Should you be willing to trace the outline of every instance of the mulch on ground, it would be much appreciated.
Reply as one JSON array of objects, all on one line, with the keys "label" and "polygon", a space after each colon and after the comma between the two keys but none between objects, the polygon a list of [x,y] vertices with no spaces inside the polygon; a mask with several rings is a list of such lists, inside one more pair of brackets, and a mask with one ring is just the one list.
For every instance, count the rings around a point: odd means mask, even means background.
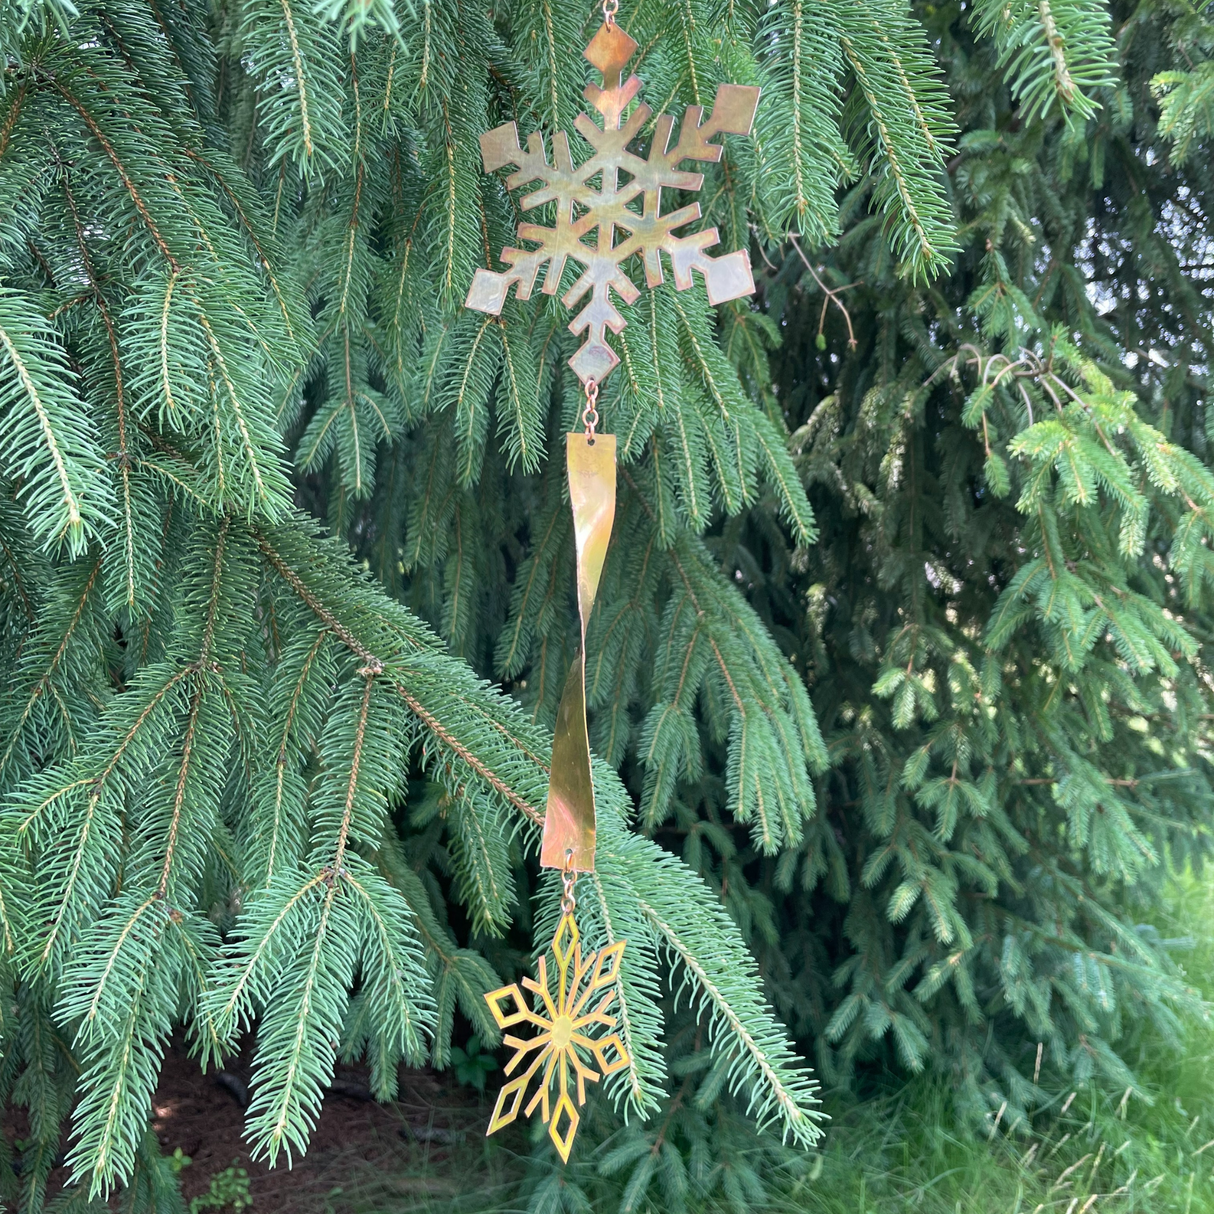
[{"label": "mulch on ground", "polygon": [[[251,1050],[229,1061],[224,1072],[204,1074],[176,1038],[167,1050],[160,1081],[152,1103],[152,1126],[166,1155],[178,1148],[192,1161],[180,1174],[185,1199],[208,1192],[212,1177],[232,1166],[247,1169],[253,1214],[336,1214],[373,1209],[409,1210],[457,1196],[476,1183],[467,1166],[476,1162],[475,1140],[483,1136],[490,1108],[468,1089],[448,1082],[445,1074],[402,1068],[397,1101],[383,1105],[372,1099],[365,1067],[339,1066],[305,1157],[288,1162],[283,1156],[274,1169],[252,1159],[243,1134],[252,1068]],[[24,1110],[11,1110],[3,1131],[11,1142],[25,1133]],[[69,1179],[66,1167],[60,1166],[51,1174],[51,1195]],[[461,1157],[458,1167],[446,1166],[457,1149]]]}]

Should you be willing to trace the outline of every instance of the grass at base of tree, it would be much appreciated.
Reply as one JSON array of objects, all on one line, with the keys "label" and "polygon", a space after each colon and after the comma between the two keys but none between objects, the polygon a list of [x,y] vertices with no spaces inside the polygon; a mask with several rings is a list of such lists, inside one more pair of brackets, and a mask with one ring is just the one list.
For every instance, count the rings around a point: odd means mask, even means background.
[{"label": "grass at base of tree", "polygon": [[[1203,1214],[1214,1211],[1214,1025],[1191,1022],[1184,1051],[1172,1051],[1148,1031],[1140,1032],[1129,1057],[1150,1100],[1092,1089],[1061,1093],[1035,1116],[1031,1131],[1003,1126],[979,1136],[956,1124],[952,1095],[939,1075],[916,1078],[882,1098],[859,1101],[837,1096],[827,1102],[833,1117],[821,1151],[788,1154],[784,1176],[771,1174],[771,1153],[764,1153],[766,1200],[758,1206],[741,1192],[736,1207],[718,1192],[707,1204],[688,1194],[686,1213],[865,1214]],[[631,1206],[623,1183],[599,1174],[598,1163],[610,1148],[610,1141],[558,1176],[528,1176],[529,1160],[494,1140],[472,1140],[437,1163],[422,1145],[416,1149],[416,1165],[401,1175],[358,1176],[330,1201],[331,1214],[522,1214],[672,1214],[654,1190]],[[1175,944],[1191,982],[1207,992],[1214,991],[1214,887],[1207,877],[1188,877],[1176,887],[1174,901],[1157,917],[1155,926]]]}]

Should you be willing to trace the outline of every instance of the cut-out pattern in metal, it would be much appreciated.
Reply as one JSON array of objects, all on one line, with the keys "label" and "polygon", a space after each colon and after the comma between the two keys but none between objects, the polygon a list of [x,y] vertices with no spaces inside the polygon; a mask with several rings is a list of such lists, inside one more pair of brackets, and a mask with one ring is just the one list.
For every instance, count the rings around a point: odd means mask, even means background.
[{"label": "cut-out pattern in metal", "polygon": [[[528,1022],[540,1031],[526,1040],[507,1034],[503,1042],[515,1051],[504,1070],[508,1077],[534,1055],[524,1071],[501,1088],[487,1133],[491,1133],[516,1120],[532,1078],[539,1074],[539,1086],[522,1112],[530,1117],[538,1107],[552,1141],[566,1163],[580,1119],[577,1107],[585,1103],[585,1085],[626,1067],[631,1061],[619,1034],[613,1031],[617,1019],[606,1012],[616,995],[616,984],[625,941],[619,941],[602,950],[582,956],[570,897],[550,946],[556,962],[557,991],[551,991],[545,955],[538,959],[538,981],[526,976],[521,985],[542,1000],[542,1013],[533,1012],[517,982],[484,995],[498,1027],[505,1029]],[[608,1034],[593,1037],[588,1034],[594,1025],[606,1030]],[[591,996],[605,989],[606,993],[587,1011]],[[577,1105],[570,1094],[571,1078],[576,1080]],[[554,1104],[550,1098],[554,1078],[558,1095]],[[585,1061],[591,1057],[597,1065],[597,1071]]]}]

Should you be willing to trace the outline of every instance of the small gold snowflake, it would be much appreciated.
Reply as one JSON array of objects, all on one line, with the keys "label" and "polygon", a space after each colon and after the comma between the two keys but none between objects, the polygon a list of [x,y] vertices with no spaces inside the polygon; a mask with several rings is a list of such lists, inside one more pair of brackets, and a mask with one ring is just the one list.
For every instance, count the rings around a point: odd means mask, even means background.
[{"label": "small gold snowflake", "polygon": [[[521,1023],[531,1023],[541,1031],[527,1041],[507,1034],[503,1042],[516,1051],[504,1069],[507,1076],[516,1070],[534,1050],[538,1052],[525,1071],[501,1088],[487,1134],[515,1121],[532,1078],[543,1068],[540,1085],[523,1112],[530,1117],[538,1106],[562,1161],[567,1161],[580,1118],[569,1091],[571,1070],[577,1079],[577,1106],[585,1104],[585,1082],[595,1082],[629,1065],[630,1058],[617,1032],[593,1038],[582,1031],[595,1024],[612,1031],[617,1019],[606,1012],[615,997],[624,940],[582,957],[579,945],[580,935],[572,914],[563,914],[551,943],[557,974],[556,998],[551,994],[545,955],[539,956],[538,979],[524,978],[521,986],[541,998],[547,1016],[531,1011],[518,984],[512,984],[484,995],[498,1027],[505,1029]],[[591,1011],[583,1011],[592,993],[610,987]],[[554,1105],[550,1105],[550,1090],[556,1076],[559,1095]],[[592,1054],[601,1073],[596,1073],[583,1059]],[[504,1011],[502,1004],[512,998],[514,1011]],[[561,1130],[562,1117],[568,1124]]]}]

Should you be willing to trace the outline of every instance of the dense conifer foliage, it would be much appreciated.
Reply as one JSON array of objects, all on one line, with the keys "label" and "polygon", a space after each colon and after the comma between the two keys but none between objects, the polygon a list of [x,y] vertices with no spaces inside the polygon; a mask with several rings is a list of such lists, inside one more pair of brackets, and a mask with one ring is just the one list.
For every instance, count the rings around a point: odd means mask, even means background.
[{"label": "dense conifer foliage", "polygon": [[1097,1076],[1122,1088],[1136,1084],[1116,1045],[1130,1022],[1148,1017],[1171,1036],[1180,1009],[1201,1010],[1162,942],[1137,924],[1173,865],[1200,864],[1209,842],[1208,726],[1209,380],[1214,250],[1210,235],[1211,160],[1171,141],[1201,124],[1155,108],[1162,81],[1189,87],[1166,67],[1209,42],[1211,26],[1185,10],[1150,5],[1113,9],[1121,71],[1086,121],[1031,123],[1030,106],[989,85],[990,55],[948,6],[927,14],[962,132],[947,168],[963,249],[947,275],[924,288],[896,275],[871,218],[858,214],[838,246],[810,265],[792,249],[771,269],[765,302],[785,341],[771,357],[776,392],[819,523],[818,543],[798,551],[753,517],[722,528],[717,558],[754,582],[753,602],[805,672],[832,758],[805,841],[775,861],[772,969],[782,1010],[816,1043],[822,1067],[835,1079],[874,1056],[910,1069],[946,1065],[974,1114],[1025,1116],[1039,1074],[1062,1086]]},{"label": "dense conifer foliage", "polygon": [[[1136,1081],[1117,1048],[1128,1020],[1150,1016],[1167,1032],[1201,1003],[1161,939],[1136,924],[1172,865],[1201,861],[1210,837],[1208,623],[1214,507],[1205,409],[1211,334],[1209,17],[1182,5],[843,3],[634,0],[620,9],[655,111],[709,104],[719,79],[763,86],[753,139],[731,138],[698,197],[726,247],[751,249],[759,296],[712,311],[701,290],[653,289],[633,303],[600,408],[621,449],[619,515],[586,647],[601,848],[579,905],[592,944],[627,938],[620,1013],[632,1064],[605,1083],[594,1116],[613,1137],[601,1161],[637,1203],[652,1185],[674,1206],[717,1185],[732,1202],[758,1200],[754,1123],[803,1148],[818,1136],[817,1080],[863,1083],[866,1068],[948,1069],[966,1110],[1013,1130],[1053,1084]],[[256,1044],[249,1138],[270,1161],[301,1153],[338,1057],[366,1057],[378,1096],[391,1096],[401,1061],[444,1067],[468,1027],[496,1042],[481,994],[524,967],[555,921],[558,890],[535,866],[553,716],[578,633],[560,436],[580,410],[565,309],[547,295],[487,317],[461,308],[472,273],[513,240],[520,196],[481,170],[478,133],[515,116],[526,129],[571,130],[591,69],[579,54],[601,17],[596,7],[469,0],[9,3],[0,6],[0,664],[0,927],[5,1098],[29,1111],[30,1143],[1,1177],[19,1209],[39,1210],[65,1119],[80,1205],[123,1185],[132,1208],[173,1209],[173,1187],[144,1128],[162,1054],[174,1031],[210,1066],[250,1032]],[[555,1173],[537,1173],[532,1201],[551,1202]]]}]

